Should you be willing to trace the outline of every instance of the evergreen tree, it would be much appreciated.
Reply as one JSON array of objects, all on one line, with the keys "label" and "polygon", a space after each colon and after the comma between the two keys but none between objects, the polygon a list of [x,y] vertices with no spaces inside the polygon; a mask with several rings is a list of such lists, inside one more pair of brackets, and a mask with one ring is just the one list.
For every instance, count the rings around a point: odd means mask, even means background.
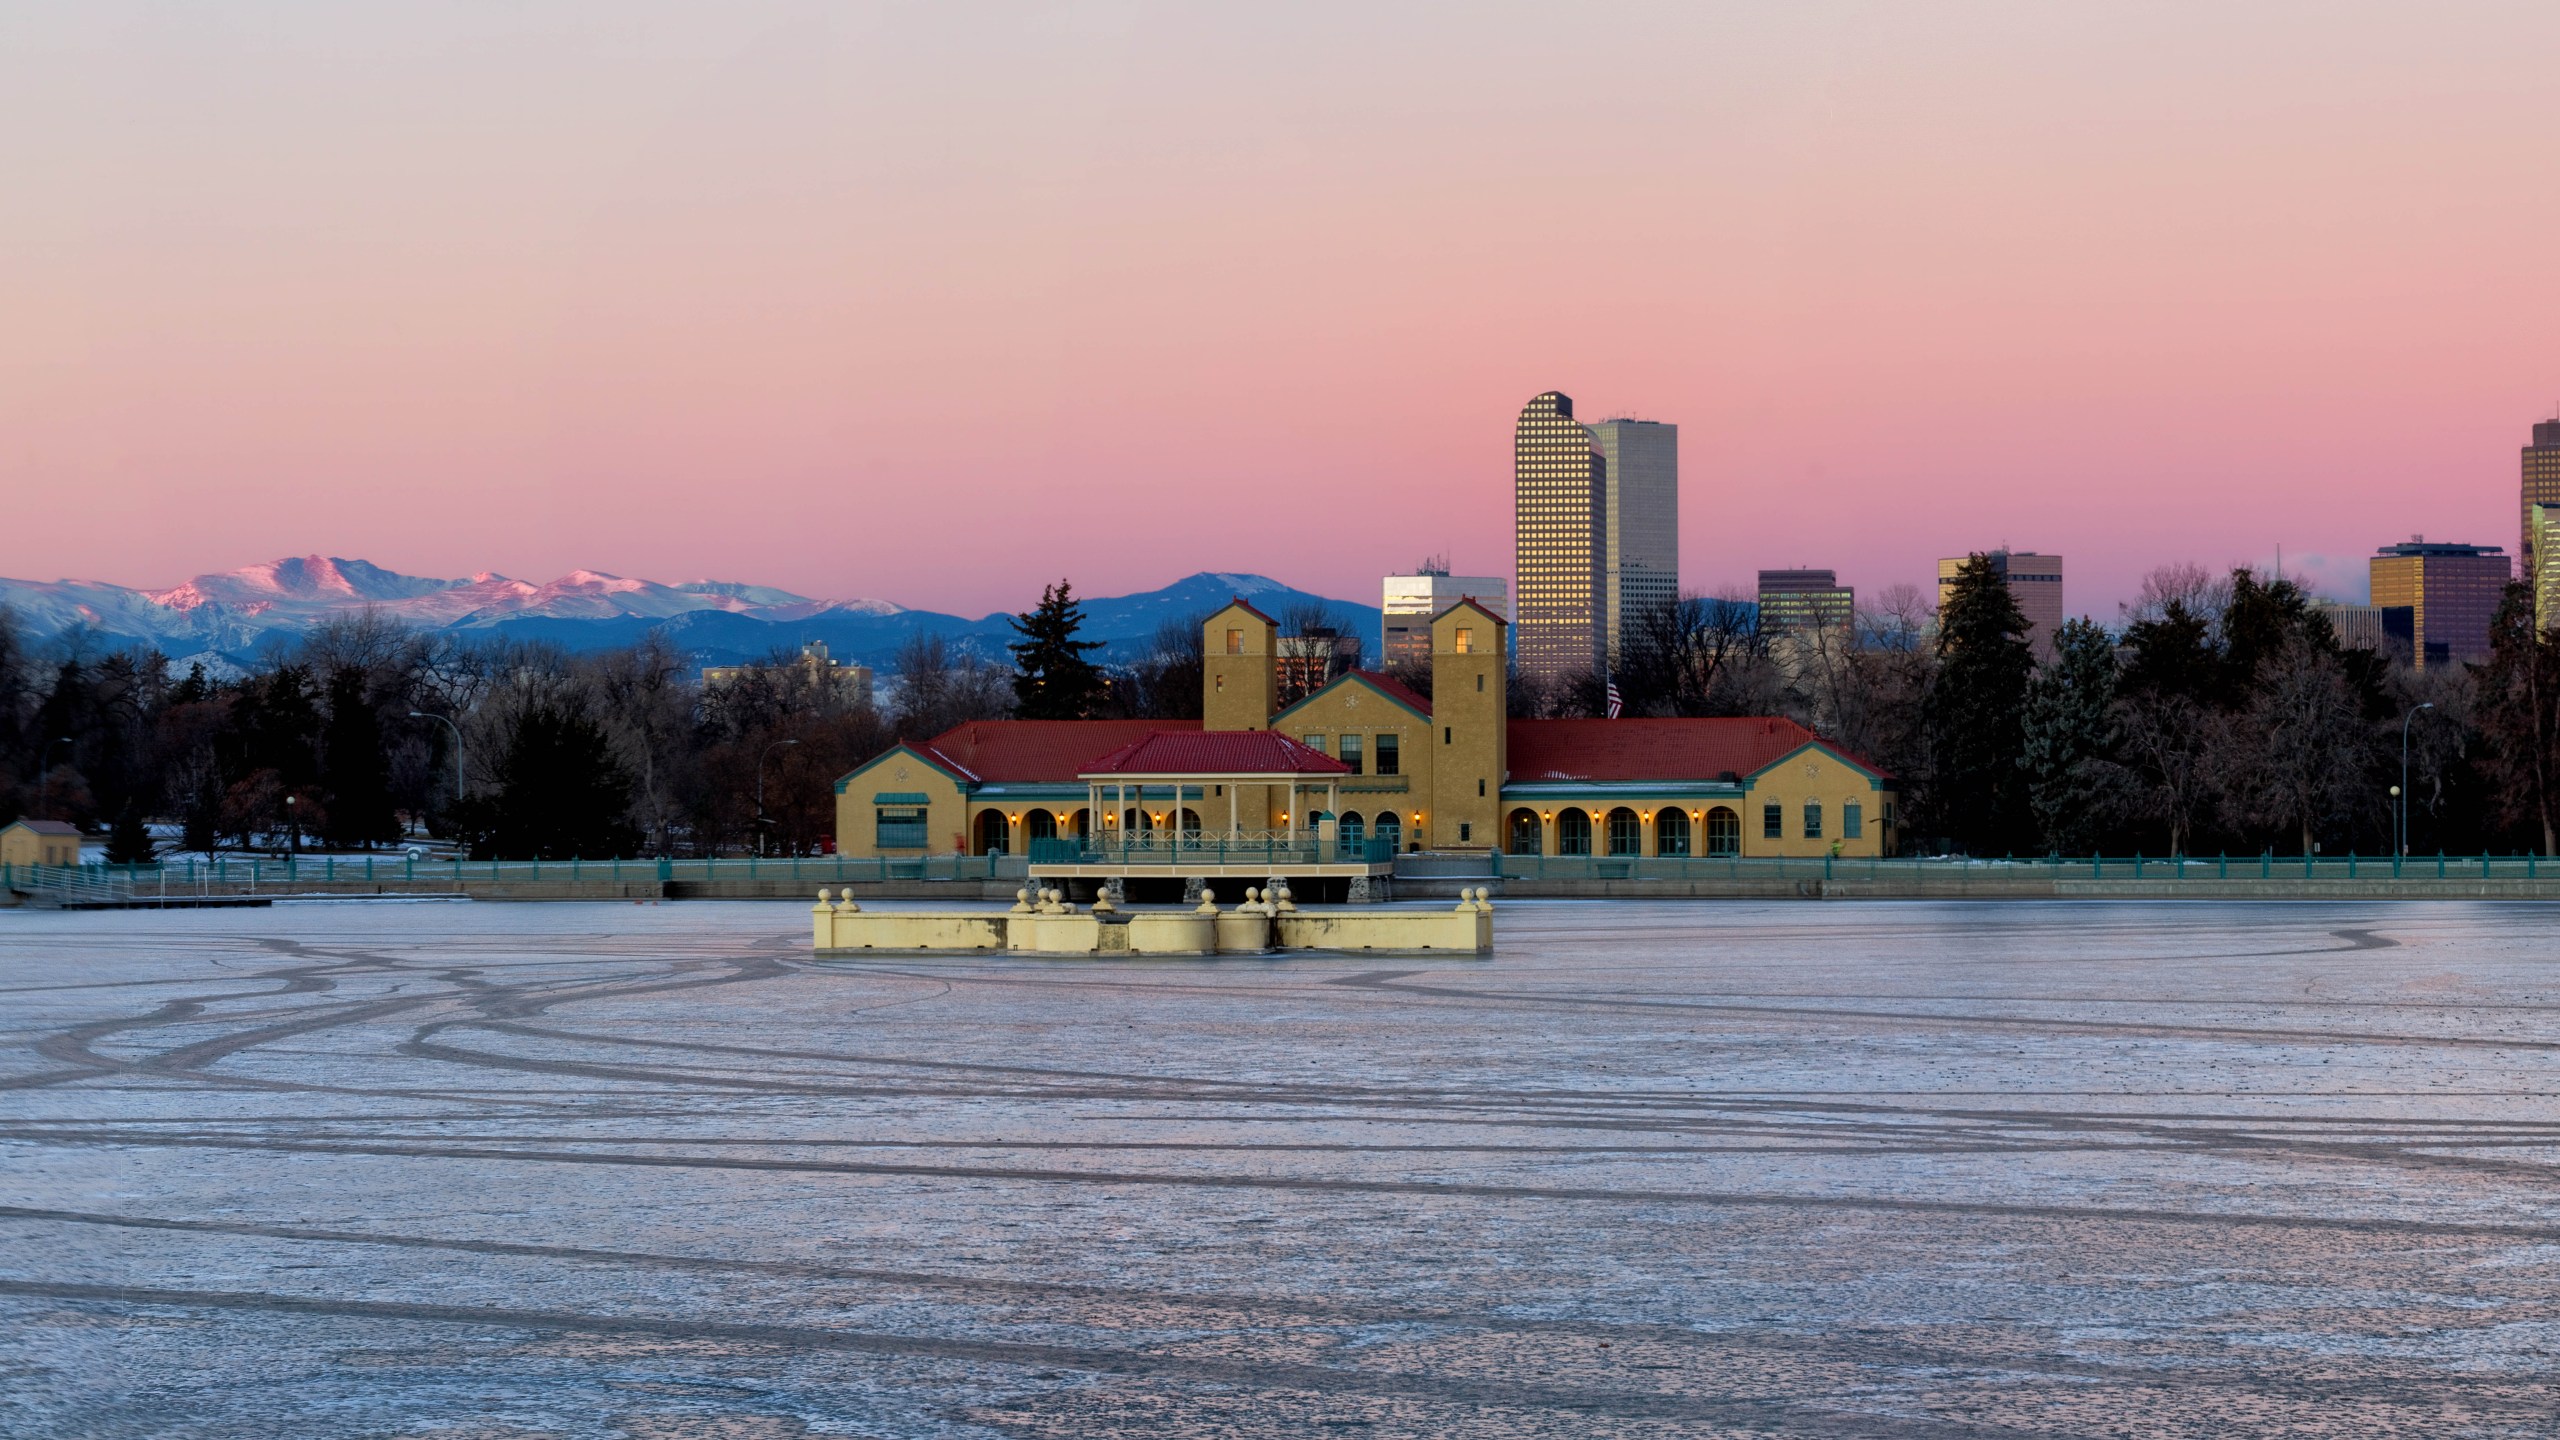
[{"label": "evergreen tree", "polygon": [[484,816],[458,818],[482,833],[472,848],[476,859],[604,859],[636,855],[640,837],[628,814],[632,795],[632,778],[614,755],[604,731],[575,700],[536,702],[516,722],[498,766],[498,791]]},{"label": "evergreen tree", "polygon": [[2036,663],[2024,638],[2029,628],[2000,574],[1987,557],[1976,553],[1959,569],[1939,618],[1939,671],[1927,699],[1927,728],[1933,764],[1932,788],[1937,817],[1949,839],[1973,854],[1994,854],[2013,850],[2030,831],[2022,756],[2024,703]]},{"label": "evergreen tree", "polygon": [[2536,628],[2532,587],[2518,582],[2507,585],[2491,629],[2492,658],[2477,670],[2478,696],[2474,721],[2487,745],[2486,766],[2507,820],[2537,836],[2546,855],[2560,855],[2560,645],[2553,644],[2553,633]]},{"label": "evergreen tree", "polygon": [[2080,854],[2094,847],[2115,789],[2113,753],[2119,737],[2115,716],[2117,665],[2114,642],[2101,627],[2086,619],[2067,620],[2057,633],[2055,660],[2036,674],[2029,686],[2022,735],[2028,802],[2040,839],[2053,853]]},{"label": "evergreen tree", "polygon": [[1108,683],[1102,672],[1085,657],[1101,644],[1078,639],[1084,617],[1067,581],[1045,588],[1042,600],[1033,611],[1011,618],[1009,623],[1022,638],[1007,645],[1017,661],[1014,683],[1017,717],[1027,719],[1086,719],[1108,697]]},{"label": "evergreen tree", "polygon": [[331,846],[349,848],[397,841],[401,832],[389,788],[389,768],[379,718],[366,696],[366,676],[361,669],[351,665],[338,667],[328,678],[328,716],[322,735],[322,774],[327,822],[322,838]]},{"label": "evergreen tree", "polygon": [[138,865],[152,863],[156,857],[156,849],[138,807],[129,801],[119,812],[111,828],[104,858],[111,865]]}]

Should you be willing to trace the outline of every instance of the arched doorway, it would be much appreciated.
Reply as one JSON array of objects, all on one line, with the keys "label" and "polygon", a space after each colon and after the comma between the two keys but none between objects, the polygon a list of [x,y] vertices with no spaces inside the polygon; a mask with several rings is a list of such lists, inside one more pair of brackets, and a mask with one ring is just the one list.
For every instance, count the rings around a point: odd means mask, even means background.
[{"label": "arched doorway", "polygon": [[1027,848],[1030,842],[1056,838],[1058,828],[1055,817],[1048,810],[1035,808],[1026,812],[1023,823],[1024,839]]},{"label": "arched doorway", "polygon": [[1197,812],[1186,807],[1178,811],[1177,828],[1186,837],[1195,841],[1199,838],[1202,828],[1201,819]]},{"label": "arched doorway", "polygon": [[1557,848],[1560,855],[1589,855],[1592,851],[1592,829],[1590,816],[1586,811],[1568,808],[1557,815]]},{"label": "arched doorway", "polygon": [[1089,837],[1092,820],[1092,812],[1088,809],[1079,808],[1066,817],[1065,831],[1080,839]]},{"label": "arched doorway", "polygon": [[1337,844],[1347,849],[1355,849],[1364,843],[1366,832],[1364,819],[1359,812],[1345,812],[1339,818],[1337,825]]},{"label": "arched doorway", "polygon": [[1607,853],[1612,856],[1635,856],[1641,854],[1641,822],[1635,811],[1625,806],[1611,809],[1606,818]]},{"label": "arched doorway", "polygon": [[1398,816],[1392,811],[1381,811],[1376,818],[1373,831],[1375,837],[1390,854],[1401,849],[1401,824]]},{"label": "arched doorway", "polygon": [[1008,825],[1004,812],[996,808],[980,811],[976,823],[976,836],[973,850],[975,854],[1003,854],[1007,851]]},{"label": "arched doorway", "polygon": [[1734,857],[1739,855],[1740,824],[1737,813],[1730,808],[1719,806],[1709,810],[1706,818],[1707,840],[1707,854],[1711,856]]},{"label": "arched doorway", "polygon": [[1667,808],[1657,812],[1655,821],[1657,854],[1664,856],[1686,856],[1691,854],[1691,822],[1687,813],[1676,808]]},{"label": "arched doorway", "polygon": [[1511,812],[1508,822],[1507,851],[1515,855],[1536,855],[1542,853],[1540,822],[1537,813],[1532,809],[1522,808]]},{"label": "arched doorway", "polygon": [[1143,808],[1132,807],[1121,812],[1120,828],[1124,835],[1134,838],[1154,829],[1151,817]]}]

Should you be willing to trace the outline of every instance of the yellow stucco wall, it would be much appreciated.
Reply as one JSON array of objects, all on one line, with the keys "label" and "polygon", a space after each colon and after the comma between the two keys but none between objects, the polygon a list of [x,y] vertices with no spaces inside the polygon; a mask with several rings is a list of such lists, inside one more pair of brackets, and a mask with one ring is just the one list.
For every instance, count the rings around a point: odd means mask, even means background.
[{"label": "yellow stucco wall", "polygon": [[[1807,748],[1760,772],[1750,780],[1742,810],[1744,855],[1817,856],[1836,852],[1848,856],[1883,855],[1889,839],[1885,818],[1892,791],[1878,789],[1865,773],[1826,752]],[[1777,840],[1765,837],[1765,806],[1775,803],[1780,807],[1782,835]],[[1860,806],[1862,835],[1852,838],[1844,834],[1846,806]],[[1805,835],[1806,807],[1809,802],[1821,806],[1821,836]]]},{"label": "yellow stucco wall", "polygon": [[[1338,782],[1338,813],[1359,813],[1368,832],[1374,835],[1376,814],[1393,810],[1406,848],[1417,838],[1416,812],[1423,814],[1419,839],[1431,845],[1429,802],[1437,733],[1429,719],[1421,717],[1365,680],[1356,676],[1343,679],[1295,706],[1274,722],[1274,728],[1337,759],[1342,758],[1341,739],[1347,733],[1361,736],[1360,774]],[[1379,774],[1379,741],[1382,736],[1396,737],[1397,774]]]},{"label": "yellow stucco wall", "polygon": [[1497,616],[1469,603],[1445,610],[1432,624],[1432,728],[1425,736],[1430,784],[1417,792],[1430,797],[1423,809],[1429,822],[1429,843],[1441,849],[1488,849],[1500,846],[1501,788],[1507,774],[1507,625]]},{"label": "yellow stucco wall", "polygon": [[78,864],[80,856],[80,841],[78,836],[41,834],[21,824],[13,823],[5,828],[0,828],[0,864],[19,866]]},{"label": "yellow stucco wall", "polygon": [[[969,812],[956,780],[910,751],[900,747],[857,769],[839,783],[836,799],[836,831],[839,854],[865,858],[880,856],[906,857],[924,854],[947,854],[967,849]],[[878,809],[874,797],[881,793],[921,793],[927,796],[924,848],[881,850],[876,843]]]}]

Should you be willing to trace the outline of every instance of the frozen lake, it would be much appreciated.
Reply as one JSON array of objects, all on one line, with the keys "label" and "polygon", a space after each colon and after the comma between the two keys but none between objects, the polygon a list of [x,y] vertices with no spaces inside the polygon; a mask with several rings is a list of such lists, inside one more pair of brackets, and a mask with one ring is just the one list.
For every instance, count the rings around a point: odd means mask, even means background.
[{"label": "frozen lake", "polygon": [[808,959],[806,908],[789,905],[304,905],[232,912],[0,916],[0,1433],[15,1437],[1529,1436],[2548,1436],[2560,1407],[2560,914],[2530,905],[1559,903],[1503,904],[1491,961],[1355,957],[1139,963]]}]

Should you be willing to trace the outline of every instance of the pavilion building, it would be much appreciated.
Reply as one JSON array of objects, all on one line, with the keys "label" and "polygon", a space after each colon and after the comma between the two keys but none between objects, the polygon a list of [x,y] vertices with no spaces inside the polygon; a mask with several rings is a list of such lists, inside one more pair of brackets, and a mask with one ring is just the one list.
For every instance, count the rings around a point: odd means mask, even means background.
[{"label": "pavilion building", "polygon": [[931,739],[902,741],[836,781],[838,850],[849,857],[1027,853],[1035,875],[1088,879],[1118,874],[1372,876],[1390,872],[1395,854],[1417,850],[1608,856],[1868,856],[1894,853],[1896,788],[1892,777],[1783,717],[1526,721],[1508,717],[1509,624],[1499,613],[1463,599],[1431,619],[1428,695],[1376,671],[1354,670],[1285,705],[1280,694],[1278,626],[1240,598],[1205,621],[1202,720],[969,721]]}]

